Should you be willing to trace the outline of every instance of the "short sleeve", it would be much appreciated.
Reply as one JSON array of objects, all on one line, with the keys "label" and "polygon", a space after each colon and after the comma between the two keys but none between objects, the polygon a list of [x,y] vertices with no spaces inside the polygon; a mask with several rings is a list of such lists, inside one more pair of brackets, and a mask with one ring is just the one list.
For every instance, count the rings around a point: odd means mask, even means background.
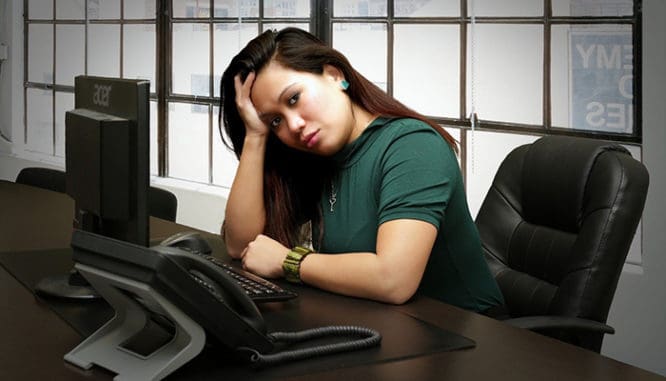
[{"label": "short sleeve", "polygon": [[416,219],[428,222],[439,228],[453,189],[460,172],[456,157],[448,143],[431,127],[424,123],[411,120],[409,125],[394,126],[396,132],[387,148],[381,164],[382,174],[379,202],[379,224],[396,219]]}]

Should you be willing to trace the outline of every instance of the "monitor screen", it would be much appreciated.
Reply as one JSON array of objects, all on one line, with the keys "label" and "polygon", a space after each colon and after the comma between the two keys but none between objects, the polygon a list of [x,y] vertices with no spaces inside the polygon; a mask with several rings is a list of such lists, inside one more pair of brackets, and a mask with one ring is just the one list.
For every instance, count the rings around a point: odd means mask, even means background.
[{"label": "monitor screen", "polygon": [[74,227],[147,247],[149,238],[148,196],[149,182],[149,81],[87,76],[76,76],[75,81],[75,109],[65,113],[66,191],[75,201]]}]

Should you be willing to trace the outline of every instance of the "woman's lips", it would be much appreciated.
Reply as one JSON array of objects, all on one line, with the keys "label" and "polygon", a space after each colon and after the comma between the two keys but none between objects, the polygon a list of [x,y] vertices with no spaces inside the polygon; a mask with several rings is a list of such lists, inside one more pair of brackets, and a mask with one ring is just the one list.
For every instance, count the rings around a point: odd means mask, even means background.
[{"label": "woman's lips", "polygon": [[318,134],[319,130],[315,130],[317,131],[312,132],[307,135],[302,139],[303,143],[308,147],[306,148],[312,148],[318,141]]}]

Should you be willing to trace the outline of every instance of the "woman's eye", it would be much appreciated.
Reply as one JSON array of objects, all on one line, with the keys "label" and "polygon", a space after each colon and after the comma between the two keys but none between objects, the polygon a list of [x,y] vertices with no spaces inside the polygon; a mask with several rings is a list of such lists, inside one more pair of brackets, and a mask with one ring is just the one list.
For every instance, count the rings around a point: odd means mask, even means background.
[{"label": "woman's eye", "polygon": [[301,94],[297,93],[290,98],[289,97],[288,103],[290,106],[296,104]]},{"label": "woman's eye", "polygon": [[270,123],[270,127],[273,128],[278,128],[282,120],[280,117],[275,117],[277,118],[272,119]]}]

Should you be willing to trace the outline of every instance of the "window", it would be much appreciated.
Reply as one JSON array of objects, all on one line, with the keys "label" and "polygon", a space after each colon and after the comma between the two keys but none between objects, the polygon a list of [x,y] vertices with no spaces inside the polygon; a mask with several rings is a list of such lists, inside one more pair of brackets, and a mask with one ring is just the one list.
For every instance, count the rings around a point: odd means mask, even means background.
[{"label": "window", "polygon": [[[26,54],[25,106],[25,124],[24,144],[27,151],[64,159],[64,116],[66,111],[74,107],[73,85],[74,77],[81,74],[149,79],[151,83],[151,134],[153,143],[157,141],[155,117],[156,112],[155,89],[156,4],[154,0],[133,1],[111,0],[88,0],[26,1],[25,27],[27,46]],[[157,161],[152,159],[151,172],[157,173]],[[156,144],[152,145],[152,156],[156,157]]]},{"label": "window", "polygon": [[280,28],[291,26],[309,30],[311,8],[309,0],[226,0],[204,1],[172,0],[171,17],[166,20],[170,27],[170,55],[165,59],[167,76],[166,89],[165,141],[169,142],[163,148],[166,153],[162,166],[167,176],[185,180],[229,187],[235,173],[237,158],[222,143],[217,123],[219,96],[219,83],[222,73],[236,53],[250,40],[268,28]]},{"label": "window", "polygon": [[[48,1],[26,0],[25,150],[59,158],[64,155],[64,112],[73,107],[73,77],[80,74],[150,79],[151,83],[151,170],[152,174],[225,187],[230,186],[236,168],[236,157],[221,144],[217,123],[220,75],[233,56],[251,39],[266,29],[293,26],[309,30],[346,55],[361,73],[387,92],[448,128],[462,143],[461,163],[469,178],[474,161],[474,139],[483,147],[482,139],[507,133],[516,135],[569,134],[609,139],[629,144],[640,144],[640,61],[635,58],[640,50],[640,1],[622,0],[169,0],[68,0]],[[471,129],[486,132],[474,137]]]},{"label": "window", "polygon": [[640,3],[629,0],[556,0],[550,1],[516,0],[422,1],[412,0],[333,1],[331,36],[333,46],[344,52],[368,78],[408,105],[436,119],[444,125],[457,126],[466,131],[471,125],[470,115],[474,112],[479,122],[474,124],[481,129],[533,134],[556,133],[583,135],[636,143],[640,143],[640,123],[636,123],[640,92],[633,78],[641,74],[633,54],[639,50],[640,28]]}]

